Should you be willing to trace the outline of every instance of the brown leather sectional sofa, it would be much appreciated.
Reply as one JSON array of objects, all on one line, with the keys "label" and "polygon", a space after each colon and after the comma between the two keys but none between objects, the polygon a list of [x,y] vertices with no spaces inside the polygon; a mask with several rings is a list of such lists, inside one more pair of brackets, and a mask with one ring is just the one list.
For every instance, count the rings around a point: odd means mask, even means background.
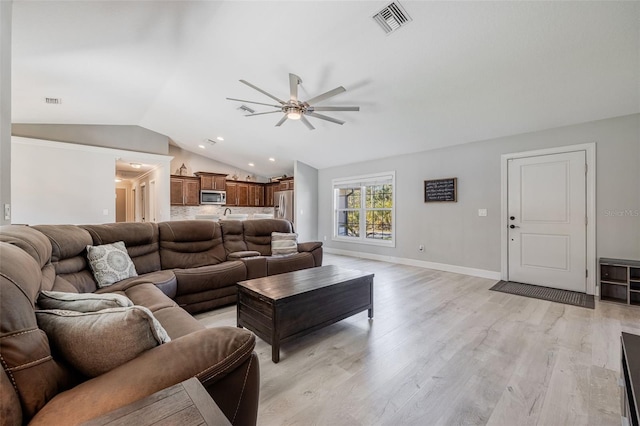
[{"label": "brown leather sectional sofa", "polygon": [[[79,424],[192,377],[197,377],[233,425],[256,424],[259,390],[259,364],[254,350],[255,336],[246,330],[234,327],[205,328],[189,314],[236,302],[236,282],[246,279],[318,266],[322,264],[322,248],[319,242],[297,244],[299,253],[286,256],[271,256],[271,232],[291,232],[291,224],[285,220],[267,219],[241,222],[181,221],[158,223],[125,223],[78,226],[74,225],[6,226],[0,228],[0,352],[3,369],[0,375],[0,421],[1,425],[38,424]],[[51,347],[45,333],[38,328],[35,311],[40,290],[72,292],[115,292],[126,296],[135,304],[148,308],[168,333],[171,341],[148,350],[136,358],[90,380],[68,364]],[[123,240],[139,275],[99,289],[87,264],[86,246],[112,243]]]}]

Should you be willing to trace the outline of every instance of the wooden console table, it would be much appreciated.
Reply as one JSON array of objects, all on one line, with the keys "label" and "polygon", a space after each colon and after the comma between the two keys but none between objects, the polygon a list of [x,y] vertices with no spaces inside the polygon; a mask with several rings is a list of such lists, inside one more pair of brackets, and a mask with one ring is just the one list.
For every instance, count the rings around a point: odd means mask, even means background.
[{"label": "wooden console table", "polygon": [[622,387],[621,400],[622,424],[634,426],[638,426],[640,421],[640,408],[639,404],[640,400],[640,336],[623,332],[621,338],[621,355],[622,359],[621,366],[621,382]]},{"label": "wooden console table", "polygon": [[192,377],[191,379],[159,391],[154,394],[84,423],[84,425],[96,426],[100,425],[145,426],[161,424],[166,425],[196,426],[202,425],[221,426],[232,425],[211,398],[198,379]]}]

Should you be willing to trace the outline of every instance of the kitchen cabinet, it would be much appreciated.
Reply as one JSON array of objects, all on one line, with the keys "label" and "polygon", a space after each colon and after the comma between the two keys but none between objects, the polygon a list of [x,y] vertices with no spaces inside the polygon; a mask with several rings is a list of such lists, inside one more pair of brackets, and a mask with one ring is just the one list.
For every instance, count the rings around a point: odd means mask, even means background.
[{"label": "kitchen cabinet", "polygon": [[194,174],[200,178],[200,184],[201,190],[226,190],[226,174],[203,172],[197,172]]},{"label": "kitchen cabinet", "polygon": [[279,181],[279,186],[277,190],[278,191],[294,190],[294,178],[292,177],[287,177],[289,178],[284,178]]},{"label": "kitchen cabinet", "polygon": [[244,207],[249,206],[249,183],[245,182],[231,181],[226,181],[226,196],[227,200],[226,205],[229,206],[239,206]]},{"label": "kitchen cabinet", "polygon": [[198,177],[181,176],[171,175],[170,178],[170,204],[180,206],[199,206],[200,190],[200,178]]},{"label": "kitchen cabinet", "polygon": [[274,207],[274,193],[279,187],[279,183],[270,183],[265,185],[264,190],[265,195],[264,196],[264,206],[267,207]]},{"label": "kitchen cabinet", "polygon": [[248,205],[257,207],[264,206],[264,184],[249,184],[249,189]]}]

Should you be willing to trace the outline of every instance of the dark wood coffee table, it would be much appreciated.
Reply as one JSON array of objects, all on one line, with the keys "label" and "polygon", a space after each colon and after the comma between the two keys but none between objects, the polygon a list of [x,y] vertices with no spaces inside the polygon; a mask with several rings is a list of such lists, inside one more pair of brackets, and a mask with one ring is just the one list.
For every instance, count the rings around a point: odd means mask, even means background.
[{"label": "dark wood coffee table", "polygon": [[280,344],[287,341],[309,333],[368,309],[368,318],[373,318],[373,275],[354,270],[350,270],[331,265],[297,271],[244,281],[238,283],[237,325],[249,329],[266,342],[272,345],[272,359],[274,363],[279,362]]}]

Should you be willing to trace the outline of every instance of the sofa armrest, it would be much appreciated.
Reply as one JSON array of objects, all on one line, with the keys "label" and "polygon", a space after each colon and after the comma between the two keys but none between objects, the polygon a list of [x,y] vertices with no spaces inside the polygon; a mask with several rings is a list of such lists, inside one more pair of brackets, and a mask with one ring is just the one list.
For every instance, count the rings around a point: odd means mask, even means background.
[{"label": "sofa armrest", "polygon": [[303,243],[298,243],[297,248],[298,248],[298,252],[311,252],[316,249],[322,247],[322,242],[305,242]]},{"label": "sofa armrest", "polygon": [[298,244],[298,252],[308,252],[312,254],[314,259],[314,263],[316,267],[322,266],[323,256],[322,242],[306,242]]},{"label": "sofa armrest", "polygon": [[[257,407],[258,389],[246,389],[247,379],[251,385],[256,385],[258,370],[257,359],[252,354],[255,344],[255,336],[246,330],[233,327],[219,327],[200,330],[161,345],[145,352],[138,357],[102,375],[82,383],[75,387],[57,395],[42,408],[33,419],[31,425],[63,424],[68,425],[78,424],[119,408],[144,397],[193,377],[198,378],[228,418],[233,422],[238,407],[244,406]],[[219,403],[216,397],[222,392],[215,386],[219,381],[224,384],[224,400]],[[233,380],[231,387],[228,382],[233,378],[236,368],[241,374],[241,380]],[[247,398],[256,400],[246,402]]]},{"label": "sofa armrest", "polygon": [[227,256],[227,260],[233,261],[234,260],[241,260],[244,258],[252,257],[261,256],[261,253],[257,251],[239,251],[237,252],[233,252],[228,254]]}]

